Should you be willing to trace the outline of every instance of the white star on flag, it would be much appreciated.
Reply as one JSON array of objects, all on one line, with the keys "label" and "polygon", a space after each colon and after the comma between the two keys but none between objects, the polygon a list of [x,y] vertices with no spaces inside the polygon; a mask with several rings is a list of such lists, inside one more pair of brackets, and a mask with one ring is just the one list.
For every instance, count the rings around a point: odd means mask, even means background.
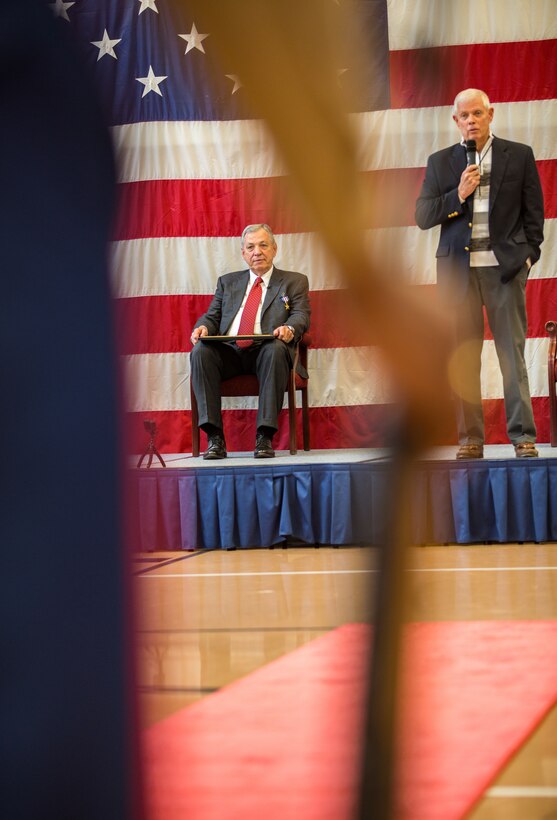
[{"label": "white star on flag", "polygon": [[99,53],[97,57],[98,62],[103,56],[108,55],[117,60],[117,56],[114,50],[114,46],[121,42],[121,39],[110,39],[107,31],[105,28],[103,37],[101,41],[91,41],[91,43],[99,49]]},{"label": "white star on flag", "polygon": [[67,9],[74,5],[76,1],[72,2],[63,2],[63,0],[56,0],[55,4],[54,2],[49,4],[55,16],[56,17],[60,17],[66,21],[70,22],[69,15],[68,17]]},{"label": "white star on flag", "polygon": [[136,78],[137,81],[143,83],[145,86],[142,97],[146,96],[149,92],[154,91],[162,97],[162,93],[158,87],[161,82],[167,79],[167,76],[155,76],[151,65],[149,69],[147,77],[140,78]]},{"label": "white star on flag", "polygon": [[233,94],[241,88],[243,87],[243,86],[239,79],[238,75],[232,74],[224,75],[234,83],[234,85],[231,93]]},{"label": "white star on flag", "polygon": [[159,13],[156,4],[157,0],[138,0],[141,5],[138,14],[139,15],[144,11],[148,9],[155,11],[157,14]]},{"label": "white star on flag", "polygon": [[179,34],[178,36],[187,41],[187,47],[185,53],[186,55],[191,50],[195,48],[199,50],[203,53],[205,53],[202,41],[210,35],[206,33],[198,33],[195,23],[193,23],[189,34]]}]

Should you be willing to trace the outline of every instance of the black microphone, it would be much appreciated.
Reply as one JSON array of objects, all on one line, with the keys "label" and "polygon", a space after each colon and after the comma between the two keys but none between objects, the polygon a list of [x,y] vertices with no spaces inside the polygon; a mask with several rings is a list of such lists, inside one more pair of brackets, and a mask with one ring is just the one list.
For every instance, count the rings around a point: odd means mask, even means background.
[{"label": "black microphone", "polygon": [[477,148],[476,141],[472,139],[466,141],[466,152],[467,166],[474,165],[476,164],[476,154]]}]

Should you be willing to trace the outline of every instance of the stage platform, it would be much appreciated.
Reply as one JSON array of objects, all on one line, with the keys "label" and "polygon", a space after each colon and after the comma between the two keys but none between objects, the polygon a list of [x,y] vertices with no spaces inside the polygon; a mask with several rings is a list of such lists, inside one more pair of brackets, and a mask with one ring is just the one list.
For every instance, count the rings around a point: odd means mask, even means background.
[{"label": "stage platform", "polygon": [[[131,469],[132,539],[138,551],[253,548],[258,547],[324,545],[372,545],[381,543],[385,534],[385,511],[388,505],[392,474],[391,451],[384,449],[300,451],[294,456],[279,450],[274,459],[255,460],[252,453],[232,453],[223,461],[204,461],[187,454],[162,454],[167,468],[162,468],[155,457],[150,468]],[[455,461],[456,446],[429,450],[415,465],[411,511],[412,539],[413,544],[455,544],[544,542],[557,540],[557,449],[540,443],[538,459],[516,459],[512,445],[492,445],[485,448],[483,460]]]}]

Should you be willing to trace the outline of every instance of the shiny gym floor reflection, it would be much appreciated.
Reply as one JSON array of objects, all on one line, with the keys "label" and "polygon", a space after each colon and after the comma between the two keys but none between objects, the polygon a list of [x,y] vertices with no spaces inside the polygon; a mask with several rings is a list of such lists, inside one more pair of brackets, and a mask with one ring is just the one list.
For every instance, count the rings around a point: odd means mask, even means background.
[{"label": "shiny gym floor reflection", "polygon": [[[343,623],[368,621],[377,558],[375,549],[323,547],[182,553],[153,553],[136,557],[137,594],[140,616],[138,647],[143,724],[149,725]],[[409,550],[410,592],[407,619],[413,621],[469,620],[544,620],[557,618],[557,544],[420,547]],[[474,820],[539,820],[557,817],[557,710],[552,712],[508,767],[471,816]]]}]

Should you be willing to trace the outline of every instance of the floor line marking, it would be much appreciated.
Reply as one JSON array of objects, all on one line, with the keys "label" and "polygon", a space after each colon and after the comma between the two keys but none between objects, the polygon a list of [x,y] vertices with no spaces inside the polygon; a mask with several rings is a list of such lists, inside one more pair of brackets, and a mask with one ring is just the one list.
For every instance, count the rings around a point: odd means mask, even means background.
[{"label": "floor line marking", "polygon": [[[153,572],[148,575],[141,574],[135,577],[142,578],[205,578],[238,577],[267,576],[306,575],[366,574],[377,573],[377,569],[345,569],[339,570],[283,571],[257,571],[235,572],[191,573],[156,574]],[[417,568],[407,570],[413,573],[465,572],[535,571],[557,571],[557,566],[527,566],[523,567],[470,567],[442,568]]]},{"label": "floor line marking", "polygon": [[510,798],[554,797],[557,796],[557,786],[497,786],[489,789],[485,792],[484,797]]},{"label": "floor line marking", "polygon": [[531,571],[538,570],[553,571],[557,570],[557,565],[553,566],[519,566],[515,567],[511,566],[501,567],[463,567],[441,568],[411,568],[407,571],[416,573],[423,572],[485,572],[508,571],[512,572],[517,571]]},{"label": "floor line marking", "polygon": [[143,578],[210,578],[233,577],[272,576],[297,575],[321,575],[344,574],[366,574],[378,572],[378,570],[370,569],[363,570],[328,570],[306,571],[264,571],[230,572],[198,573],[180,573],[153,575],[142,575],[136,577]]},{"label": "floor line marking", "polygon": [[204,634],[250,633],[279,632],[283,633],[314,632],[325,632],[332,631],[342,624],[336,624],[325,626],[306,626],[302,625],[292,626],[250,627],[208,627],[192,628],[170,629],[141,629],[135,630],[135,634],[139,636],[164,635],[168,636],[175,635],[193,634],[194,635]]},{"label": "floor line marking", "polygon": [[197,557],[204,554],[214,551],[214,548],[211,549],[201,549],[194,551],[189,551],[182,555],[176,557],[165,559],[152,559],[158,563],[153,563],[153,565],[144,569],[140,569],[132,574],[140,577],[156,570],[174,563],[180,562]]},{"label": "floor line marking", "polygon": [[146,684],[139,684],[138,688],[139,694],[178,694],[176,693],[191,694],[205,693],[207,694],[217,692],[222,687],[204,687],[170,686],[166,687]]}]

